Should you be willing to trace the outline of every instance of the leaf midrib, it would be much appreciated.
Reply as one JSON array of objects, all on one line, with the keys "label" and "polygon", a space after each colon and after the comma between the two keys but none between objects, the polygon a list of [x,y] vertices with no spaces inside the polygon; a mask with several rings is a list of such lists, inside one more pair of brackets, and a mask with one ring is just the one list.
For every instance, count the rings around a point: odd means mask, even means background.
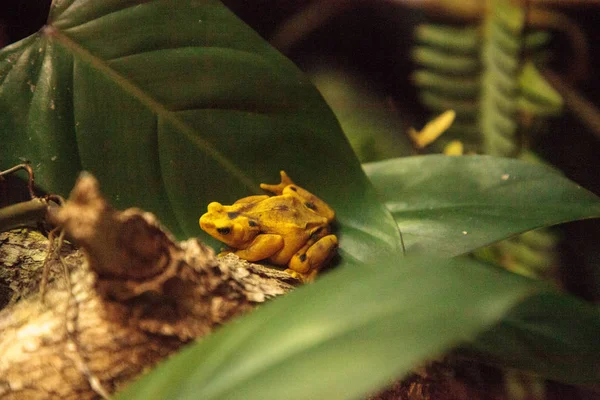
[{"label": "leaf midrib", "polygon": [[55,42],[63,47],[74,56],[87,63],[94,66],[97,71],[103,74],[111,81],[116,82],[121,89],[135,98],[157,116],[162,118],[170,123],[189,140],[193,142],[210,157],[211,157],[233,176],[243,184],[251,193],[259,193],[258,189],[258,184],[249,177],[228,158],[221,153],[208,142],[200,137],[195,130],[178,118],[176,113],[170,111],[166,106],[159,102],[125,77],[106,64],[106,62],[93,54],[60,31],[51,25],[46,25],[41,32],[50,40],[55,39]]}]

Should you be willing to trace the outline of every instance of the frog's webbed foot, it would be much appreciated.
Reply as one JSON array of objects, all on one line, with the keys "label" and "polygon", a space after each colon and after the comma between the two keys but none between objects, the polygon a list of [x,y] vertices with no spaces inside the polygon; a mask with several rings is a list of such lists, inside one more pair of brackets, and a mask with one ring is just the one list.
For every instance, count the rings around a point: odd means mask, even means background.
[{"label": "frog's webbed foot", "polygon": [[284,271],[294,278],[295,278],[304,283],[308,283],[314,281],[318,272],[318,270],[314,270],[307,274],[302,274],[288,268]]},{"label": "frog's webbed foot", "polygon": [[289,263],[289,269],[285,270],[291,275],[305,282],[312,282],[315,278],[319,270],[331,260],[336,253],[338,245],[337,236],[330,234],[319,239],[313,243],[309,243],[299,250],[292,258]]},{"label": "frog's webbed foot", "polygon": [[273,185],[261,183],[260,186],[262,189],[268,191],[277,195],[281,195],[286,187],[290,185],[294,185],[294,183],[285,172],[286,171],[281,170],[280,173],[281,178],[281,182],[277,185]]}]

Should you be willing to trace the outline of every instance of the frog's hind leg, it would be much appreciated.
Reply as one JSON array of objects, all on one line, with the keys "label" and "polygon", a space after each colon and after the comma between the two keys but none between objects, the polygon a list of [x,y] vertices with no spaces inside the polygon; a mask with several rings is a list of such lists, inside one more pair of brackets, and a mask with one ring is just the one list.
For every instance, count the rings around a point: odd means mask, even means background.
[{"label": "frog's hind leg", "polygon": [[283,248],[284,244],[283,238],[279,235],[275,234],[259,234],[254,239],[246,248],[234,251],[234,253],[241,258],[251,262],[262,260],[270,257]]},{"label": "frog's hind leg", "polygon": [[294,185],[294,183],[291,179],[285,172],[286,171],[280,170],[281,181],[279,184],[275,185],[261,183],[260,186],[262,189],[268,191],[277,195],[281,195],[284,189],[285,188],[290,185]]},{"label": "frog's hind leg", "polygon": [[313,243],[309,243],[299,250],[292,258],[289,263],[289,268],[285,271],[296,277],[298,277],[305,282],[312,282],[319,270],[331,260],[336,253],[338,242],[337,237],[331,233],[319,239]]},{"label": "frog's hind leg", "polygon": [[283,194],[291,195],[296,198],[306,207],[321,216],[326,218],[328,223],[331,223],[335,218],[335,213],[333,209],[329,205],[319,198],[310,192],[296,185],[290,185],[283,190]]}]

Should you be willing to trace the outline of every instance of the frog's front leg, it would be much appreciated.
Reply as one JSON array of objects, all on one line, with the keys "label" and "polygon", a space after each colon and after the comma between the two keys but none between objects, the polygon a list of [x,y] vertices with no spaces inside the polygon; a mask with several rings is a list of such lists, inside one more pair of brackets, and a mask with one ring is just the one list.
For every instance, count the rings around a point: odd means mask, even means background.
[{"label": "frog's front leg", "polygon": [[267,259],[282,249],[284,245],[284,241],[281,235],[275,234],[258,234],[246,248],[234,251],[234,253],[241,258],[252,262]]},{"label": "frog's front leg", "polygon": [[335,254],[338,246],[338,241],[336,235],[330,234],[319,239],[313,243],[310,242],[298,251],[292,258],[289,263],[289,269],[285,270],[291,275],[306,282],[312,282],[321,268],[328,263]]}]

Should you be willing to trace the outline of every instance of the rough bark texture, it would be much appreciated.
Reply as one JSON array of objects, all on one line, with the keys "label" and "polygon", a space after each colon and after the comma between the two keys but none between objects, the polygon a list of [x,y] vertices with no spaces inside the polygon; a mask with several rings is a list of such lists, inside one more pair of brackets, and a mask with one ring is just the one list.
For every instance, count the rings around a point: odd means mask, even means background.
[{"label": "rough bark texture", "polygon": [[[505,392],[503,376],[500,371],[472,363],[463,363],[447,359],[442,362],[432,362],[425,367],[415,371],[405,378],[394,383],[387,388],[372,396],[367,400],[504,400],[510,398]],[[535,397],[524,396],[521,400],[534,400]]]},{"label": "rough bark texture", "polygon": [[[15,303],[20,300],[38,292],[42,274],[42,265],[48,250],[48,241],[38,230],[24,229],[15,229],[8,232],[0,232],[0,310]],[[69,243],[65,243],[60,253],[64,256],[74,251],[74,247]]]},{"label": "rough bark texture", "polygon": [[230,319],[273,297],[286,293],[298,282],[286,273],[245,262],[232,255],[217,259],[212,251],[193,239],[177,244],[160,226],[152,215],[134,209],[118,212],[111,209],[99,194],[96,181],[89,176],[79,181],[68,203],[52,217],[83,250],[64,245],[61,255],[69,271],[69,281],[63,273],[60,261],[56,256],[51,264],[56,271],[43,301],[38,293],[16,302],[17,298],[36,292],[48,244],[46,239],[30,231],[14,232],[0,236],[4,279],[11,282],[26,282],[20,287],[12,287],[7,306],[0,314],[0,397],[10,399],[51,398],[72,399],[90,399],[109,395],[122,387],[133,378],[193,339],[205,335]]}]

